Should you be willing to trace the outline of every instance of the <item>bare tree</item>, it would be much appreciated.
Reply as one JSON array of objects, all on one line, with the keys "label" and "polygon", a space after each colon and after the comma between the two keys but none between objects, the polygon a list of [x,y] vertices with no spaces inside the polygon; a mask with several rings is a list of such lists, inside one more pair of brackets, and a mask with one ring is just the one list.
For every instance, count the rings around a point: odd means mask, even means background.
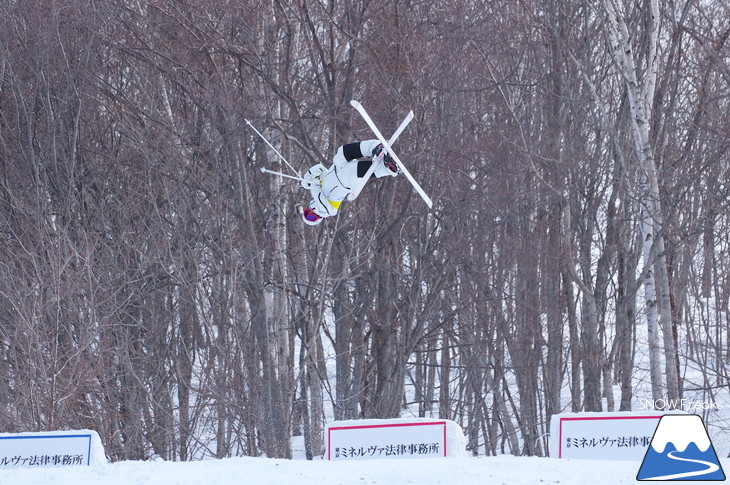
[{"label": "bare tree", "polygon": [[664,240],[665,216],[661,205],[655,155],[650,132],[660,59],[659,38],[661,24],[659,2],[654,0],[648,2],[645,14],[646,36],[633,36],[633,38],[646,39],[644,46],[632,40],[624,3],[620,1],[609,0],[604,3],[607,33],[611,47],[611,53],[626,84],[631,116],[631,123],[637,159],[643,171],[640,192],[640,202],[642,209],[643,266],[654,268],[646,272],[644,283],[650,339],[650,353],[652,365],[653,398],[662,398],[662,381],[659,368],[661,364],[659,356],[658,329],[661,324],[664,347],[667,397],[671,400],[679,398],[679,382],[676,367],[676,346],[672,329],[670,290]]}]

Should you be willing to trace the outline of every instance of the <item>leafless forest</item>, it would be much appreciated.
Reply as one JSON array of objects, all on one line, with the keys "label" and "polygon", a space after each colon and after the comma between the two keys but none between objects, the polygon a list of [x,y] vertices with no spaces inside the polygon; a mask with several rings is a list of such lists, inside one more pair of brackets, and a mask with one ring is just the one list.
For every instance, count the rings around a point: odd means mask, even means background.
[{"label": "leafless forest", "polygon": [[[404,411],[452,419],[463,425],[472,453],[544,455],[549,416],[560,411],[636,410],[637,399],[716,399],[730,387],[730,227],[728,168],[730,164],[730,8],[724,0],[4,0],[0,5],[0,432],[86,428],[99,431],[110,459],[189,459],[243,455],[291,456],[291,437],[304,435],[308,456],[321,455],[323,424],[331,418],[396,417]],[[330,159],[340,144],[373,136],[348,101],[359,99],[386,133],[412,108],[417,116],[398,142],[397,153],[436,203],[430,211],[403,177],[371,182],[357,201],[344,204],[340,215],[315,228],[303,225],[293,208],[310,197],[293,182],[261,173],[258,169],[288,170],[244,122],[249,118],[299,170]]]}]

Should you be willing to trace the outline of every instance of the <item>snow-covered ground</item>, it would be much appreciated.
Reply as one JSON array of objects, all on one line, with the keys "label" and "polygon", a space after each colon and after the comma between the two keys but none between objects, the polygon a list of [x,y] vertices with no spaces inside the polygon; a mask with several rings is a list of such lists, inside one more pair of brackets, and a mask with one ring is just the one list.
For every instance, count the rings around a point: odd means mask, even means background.
[{"label": "snow-covered ground", "polygon": [[[634,484],[641,464],[637,461],[585,460],[510,456],[406,459],[382,459],[359,461],[327,461],[320,459],[309,461],[303,459],[303,444],[295,438],[293,442],[294,460],[244,457],[186,462],[167,462],[162,460],[118,462],[87,467],[0,469],[0,485],[149,485],[186,484],[225,485],[401,485],[405,484],[422,485],[526,484],[597,485]],[[730,458],[725,458],[730,452],[730,393],[721,388],[710,396],[703,391],[703,373],[689,364],[682,370],[686,384],[697,391],[685,390],[684,396],[690,404],[718,403],[717,409],[705,414],[704,419],[724,472],[730,475]],[[638,350],[634,410],[651,410],[647,355]],[[566,382],[563,403],[571,402]],[[620,389],[615,385],[615,400],[620,398]],[[694,408],[688,411],[701,413],[701,408]],[[683,483],[708,483],[696,481],[683,481]],[[638,330],[640,341],[645,332]],[[640,349],[645,347],[643,340]]]},{"label": "snow-covered ground", "polygon": [[[235,458],[189,462],[122,462],[96,467],[25,469],[6,470],[0,473],[0,484],[25,485],[88,485],[92,484],[115,485],[215,484],[256,485],[365,485],[442,484],[446,485],[511,484],[611,485],[635,483],[640,462],[582,460],[564,460],[549,458],[500,456],[472,458],[435,458],[390,460],[384,459],[364,461],[284,460],[261,458]],[[724,471],[730,470],[730,460],[721,459]]]},{"label": "snow-covered ground", "polygon": [[[21,468],[0,470],[0,485],[173,485],[201,484],[210,485],[400,485],[406,484],[429,485],[519,484],[606,485],[637,483],[636,478],[642,461],[587,460],[508,456],[484,457],[469,457],[459,452],[447,458],[378,459],[351,461],[304,460],[302,437],[292,440],[294,459],[289,460],[249,457],[243,457],[185,462],[170,462],[159,460],[107,463],[98,436],[91,446],[92,466],[45,468]],[[728,445],[726,433],[717,429],[712,441],[725,473],[730,472],[730,459],[726,459]],[[451,433],[448,443],[450,449],[463,448],[465,444],[453,438],[456,433]]]}]

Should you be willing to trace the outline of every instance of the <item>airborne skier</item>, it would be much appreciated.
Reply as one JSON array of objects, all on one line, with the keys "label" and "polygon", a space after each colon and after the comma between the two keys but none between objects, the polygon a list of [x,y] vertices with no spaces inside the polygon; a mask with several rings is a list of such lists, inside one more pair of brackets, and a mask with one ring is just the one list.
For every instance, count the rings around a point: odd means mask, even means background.
[{"label": "airborne skier", "polygon": [[328,169],[321,164],[314,165],[303,177],[301,181],[301,186],[311,191],[312,199],[307,206],[302,208],[301,213],[303,221],[309,225],[318,225],[324,218],[336,215],[343,200],[355,191],[366,181],[366,176],[371,173],[370,178],[379,178],[387,176],[396,176],[400,171],[391,156],[385,153],[382,144],[378,140],[374,139],[346,144],[339,147],[334,157],[332,166]]},{"label": "airborne skier", "polygon": [[432,208],[433,202],[404,166],[391,147],[414,117],[413,111],[409,112],[389,140],[385,139],[363,107],[359,102],[353,100],[349,103],[359,112],[377,138],[343,145],[339,147],[334,157],[332,166],[328,169],[321,164],[314,165],[303,177],[247,119],[246,122],[286,164],[296,176],[261,168],[262,172],[300,181],[302,187],[310,190],[312,198],[308,206],[302,207],[300,211],[303,221],[309,225],[318,225],[324,218],[336,215],[343,199],[354,200],[359,194],[368,180],[374,177],[395,176],[402,173],[428,206]]}]

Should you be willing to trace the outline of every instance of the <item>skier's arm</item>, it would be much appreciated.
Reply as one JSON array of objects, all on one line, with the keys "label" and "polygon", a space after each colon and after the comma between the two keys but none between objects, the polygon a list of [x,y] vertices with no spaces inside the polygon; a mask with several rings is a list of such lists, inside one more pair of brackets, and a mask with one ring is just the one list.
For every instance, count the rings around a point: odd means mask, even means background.
[{"label": "skier's arm", "polygon": [[310,204],[310,208],[314,210],[320,217],[331,217],[337,213],[337,208],[333,206],[330,202],[322,193],[320,176],[327,171],[324,166],[320,164],[317,164],[308,171],[303,178],[302,182],[302,186],[309,189],[312,197]]}]

